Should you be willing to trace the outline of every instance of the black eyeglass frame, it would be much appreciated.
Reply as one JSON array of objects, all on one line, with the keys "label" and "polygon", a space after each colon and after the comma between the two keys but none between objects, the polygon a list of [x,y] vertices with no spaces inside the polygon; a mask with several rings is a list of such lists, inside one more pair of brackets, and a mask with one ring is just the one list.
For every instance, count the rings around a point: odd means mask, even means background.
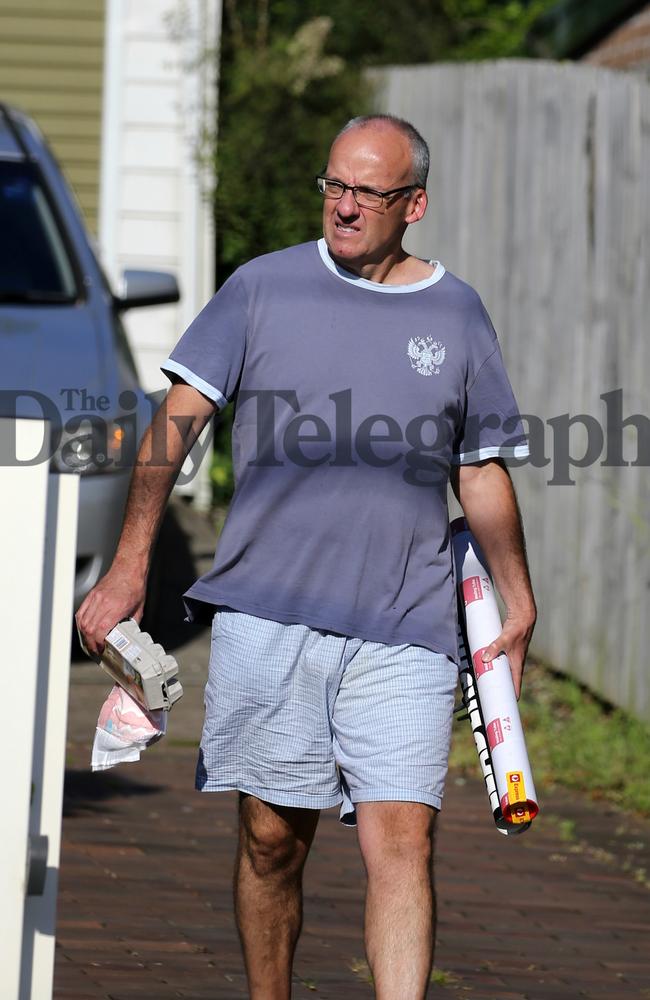
[{"label": "black eyeglass frame", "polygon": [[317,175],[315,179],[320,193],[325,197],[327,196],[325,190],[321,188],[321,183],[330,182],[341,186],[340,196],[328,195],[335,200],[340,200],[347,189],[351,191],[356,202],[359,204],[356,194],[359,191],[378,196],[382,199],[377,207],[381,207],[385,199],[392,195],[417,189],[421,186],[416,184],[399,187],[385,191],[381,191],[363,186],[353,185],[349,185],[339,180],[322,175]]}]

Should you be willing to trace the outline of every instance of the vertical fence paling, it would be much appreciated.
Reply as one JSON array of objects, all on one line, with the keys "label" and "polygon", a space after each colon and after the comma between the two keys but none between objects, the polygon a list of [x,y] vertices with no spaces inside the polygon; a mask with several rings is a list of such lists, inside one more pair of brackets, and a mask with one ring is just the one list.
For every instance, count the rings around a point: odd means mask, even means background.
[{"label": "vertical fence paling", "polygon": [[[650,86],[643,78],[577,64],[519,60],[390,68],[374,72],[377,108],[409,118],[431,143],[430,207],[424,221],[409,231],[408,248],[424,257],[436,257],[479,290],[493,318],[521,408],[543,422],[545,467],[527,467],[513,473],[525,518],[531,567],[542,612],[533,645],[540,656],[575,676],[604,697],[646,719],[650,719],[650,673],[643,634],[650,599],[650,479],[647,468],[603,466],[607,447],[584,469],[561,465],[560,428],[547,422],[564,414],[594,416],[605,432],[606,410],[601,394],[623,389],[623,415],[650,415],[649,347],[650,301]],[[587,436],[576,427],[571,436],[572,455],[583,455]],[[623,432],[626,461],[635,459],[635,432]]]}]

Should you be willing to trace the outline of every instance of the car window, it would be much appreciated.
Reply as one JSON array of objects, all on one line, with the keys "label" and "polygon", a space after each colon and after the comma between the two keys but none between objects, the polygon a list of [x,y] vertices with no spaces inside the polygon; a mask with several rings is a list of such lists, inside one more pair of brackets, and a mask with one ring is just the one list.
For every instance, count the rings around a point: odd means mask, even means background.
[{"label": "car window", "polygon": [[36,173],[29,163],[0,161],[0,302],[54,303],[74,301],[77,297],[77,287],[71,261],[57,223]]}]

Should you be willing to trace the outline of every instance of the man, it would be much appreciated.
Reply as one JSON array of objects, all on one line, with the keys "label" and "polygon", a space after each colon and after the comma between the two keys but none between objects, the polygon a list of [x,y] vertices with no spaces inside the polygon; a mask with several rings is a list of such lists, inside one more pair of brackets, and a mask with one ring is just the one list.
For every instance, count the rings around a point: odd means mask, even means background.
[{"label": "man", "polygon": [[[252,998],[289,998],[292,960],[301,925],[301,875],[322,809],[342,802],[342,821],[355,822],[368,879],[364,940],[378,998],[424,998],[433,958],[435,904],[432,879],[433,833],[446,773],[457,668],[455,602],[446,499],[449,478],[487,558],[508,611],[503,631],[484,656],[507,652],[518,694],[535,614],[515,496],[502,457],[526,455],[525,440],[492,325],[476,293],[437,262],[419,260],[401,248],[405,230],[425,215],[428,149],[412,125],[387,115],[355,119],[336,137],[322,178],[324,239],[258,258],[239,269],[193,322],[164,366],[174,385],[143,441],[115,565],[79,609],[78,624],[95,651],[118,619],[142,613],[150,553],[166,499],[187,451],[215,409],[234,397],[233,452],[237,486],[212,568],[185,596],[191,616],[212,616],[212,646],[197,788],[240,790],[240,835],[235,877],[235,908]],[[154,437],[167,423],[170,466],[150,465]]]}]

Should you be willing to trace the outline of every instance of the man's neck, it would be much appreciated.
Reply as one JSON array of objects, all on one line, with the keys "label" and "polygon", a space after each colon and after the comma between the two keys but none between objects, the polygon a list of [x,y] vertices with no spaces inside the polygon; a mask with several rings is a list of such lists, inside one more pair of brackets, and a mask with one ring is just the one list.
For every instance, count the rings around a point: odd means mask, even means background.
[{"label": "man's neck", "polygon": [[428,262],[407,253],[401,248],[399,252],[384,258],[378,262],[360,262],[337,257],[330,252],[330,256],[338,266],[368,281],[390,285],[404,285],[413,284],[426,279],[434,273],[435,267]]}]

